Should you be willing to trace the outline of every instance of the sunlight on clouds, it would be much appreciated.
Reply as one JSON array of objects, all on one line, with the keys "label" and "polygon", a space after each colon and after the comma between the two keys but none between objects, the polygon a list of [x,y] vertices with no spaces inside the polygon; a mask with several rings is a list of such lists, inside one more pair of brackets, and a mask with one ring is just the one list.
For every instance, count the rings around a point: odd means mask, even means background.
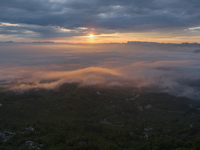
[{"label": "sunlight on clouds", "polygon": [[75,28],[78,29],[83,30],[87,30],[89,28],[83,27],[77,27],[79,28]]},{"label": "sunlight on clouds", "polygon": [[59,27],[58,29],[62,32],[68,32],[75,31],[73,30],[62,28]]},{"label": "sunlight on clouds", "polygon": [[[33,68],[23,67],[16,67],[12,68],[6,69],[4,73],[0,71],[3,74],[0,76],[1,80],[3,78],[14,78],[18,76],[19,78],[19,82],[34,82],[34,85],[30,85],[22,84],[15,87],[13,85],[12,89],[20,89],[22,90],[34,88],[44,88],[51,89],[61,85],[62,84],[66,82],[81,82],[86,85],[89,84],[95,84],[108,83],[107,78],[112,78],[114,79],[121,76],[121,74],[111,69],[96,67],[90,67],[82,69],[71,71],[54,71],[40,70],[43,68],[31,67]],[[43,80],[55,80],[54,82],[48,83],[39,83]]]},{"label": "sunlight on clouds", "polygon": [[21,26],[18,24],[14,24],[2,22],[0,22],[0,26]]},{"label": "sunlight on clouds", "polygon": [[198,42],[200,38],[200,36],[196,35],[195,37],[194,35],[192,36],[188,39],[188,36],[186,35],[177,35],[172,38],[170,33],[168,32],[160,32],[162,33],[154,32],[135,32],[137,33],[130,32],[132,33],[128,32],[130,33],[117,33],[105,34],[95,35],[95,41],[91,41],[93,42],[100,43],[110,43],[114,42],[121,43],[125,43],[128,41],[136,41],[153,42],[157,42],[162,43],[164,40],[166,44],[167,43],[174,43],[191,42]]},{"label": "sunlight on clouds", "polygon": [[32,31],[25,31],[25,33],[29,33],[34,34],[34,32]]},{"label": "sunlight on clouds", "polygon": [[[59,42],[82,43],[123,43],[129,41],[136,41],[159,42],[163,42],[167,43],[169,42],[173,43],[192,42],[199,42],[200,35],[197,35],[200,27],[195,27],[183,30],[182,34],[178,33],[174,34],[169,31],[163,31],[157,32],[159,31],[143,32],[116,32],[113,28],[113,30],[100,29],[96,28],[79,27],[71,29],[66,28],[58,26],[51,26],[45,27],[37,25],[20,24],[16,24],[1,22],[0,25],[0,31],[5,32],[6,30],[7,35],[3,34],[0,38],[0,41],[5,41],[8,37],[10,41],[15,40],[16,42],[20,42],[30,41],[33,37],[33,41],[38,38],[42,38],[42,41],[46,41],[50,40],[55,42]],[[109,17],[113,14],[100,13],[98,17]],[[95,36],[90,36],[91,33]],[[14,29],[10,29],[11,26]],[[190,36],[190,38],[187,37]],[[118,7],[120,6],[115,6]]]},{"label": "sunlight on clouds", "polygon": [[[191,92],[191,96],[195,94],[200,97],[200,93],[196,88],[184,83],[193,80],[199,79],[200,73],[199,69],[200,63],[199,56],[195,53],[193,53],[193,47],[184,47],[180,45],[169,44],[147,43],[133,42],[128,44],[55,44],[51,43],[49,44],[45,43],[33,44],[2,44],[0,59],[0,80],[18,80],[18,84],[15,86],[7,84],[8,85],[0,85],[10,89],[20,89],[22,90],[34,88],[42,88],[53,89],[67,82],[80,82],[84,85],[91,85],[100,84],[106,86],[111,86],[116,85],[121,86],[125,85],[139,87],[158,87],[163,92],[167,92],[173,94],[189,96],[186,93],[189,88]],[[105,38],[105,35],[98,35],[94,40],[101,38]],[[35,84],[25,84],[30,82]],[[90,39],[89,35],[86,39]],[[179,81],[185,81],[182,83]]]},{"label": "sunlight on clouds", "polygon": [[189,30],[195,31],[196,30],[200,30],[200,27],[192,27],[194,28],[189,28]]},{"label": "sunlight on clouds", "polygon": [[[136,0],[138,1],[106,1],[96,0],[92,1],[84,0],[48,0],[24,1],[22,0],[10,2],[2,0],[0,20],[5,21],[0,24],[0,34],[7,36],[13,35],[11,40],[19,42],[17,38],[22,36],[25,41],[21,40],[21,42],[39,40],[44,41],[50,40],[76,43],[76,42],[83,43],[85,42],[90,43],[89,39],[84,38],[91,32],[93,27],[95,29],[93,33],[95,35],[106,35],[104,36],[96,36],[92,42],[103,43],[121,43],[129,41],[135,41],[168,42],[178,43],[187,42],[200,42],[197,38],[192,41],[191,37],[197,36],[197,30],[200,30],[198,18],[199,12],[197,6],[199,2],[194,3],[187,0],[182,0],[184,1],[180,6],[180,1],[150,0],[147,2]],[[179,6],[178,10],[173,6]],[[186,12],[190,12],[189,17]],[[188,41],[184,38],[188,36]],[[3,37],[0,40],[5,41]],[[108,35],[116,33],[116,35]],[[25,32],[27,31],[33,31],[31,32]],[[181,39],[185,39],[182,42]]]},{"label": "sunlight on clouds", "polygon": [[120,9],[125,7],[118,5],[113,5],[115,6],[111,6],[111,8],[116,9]]},{"label": "sunlight on clouds", "polygon": [[100,13],[99,15],[98,13],[98,16],[104,18],[108,17],[108,14],[104,13]]}]

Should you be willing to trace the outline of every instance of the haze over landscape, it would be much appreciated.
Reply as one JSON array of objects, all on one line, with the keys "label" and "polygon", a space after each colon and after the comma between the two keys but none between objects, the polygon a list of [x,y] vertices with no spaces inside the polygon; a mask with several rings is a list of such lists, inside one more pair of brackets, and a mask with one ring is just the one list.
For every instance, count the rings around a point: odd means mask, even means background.
[{"label": "haze over landscape", "polygon": [[4,88],[5,86],[3,83],[8,81],[31,82],[35,84],[31,85],[21,84],[16,86],[12,85],[5,85],[12,89],[20,89],[22,90],[34,88],[43,88],[52,89],[66,82],[80,82],[84,85],[94,85],[96,84],[112,86],[117,85],[125,85],[135,87],[147,87],[154,91],[161,92],[165,92],[179,96],[187,96],[193,98],[199,98],[199,90],[200,72],[199,68],[200,64],[199,53],[194,53],[194,50],[200,47],[199,44],[164,44],[152,43],[130,42],[126,44],[60,44],[50,43],[16,44],[10,44],[2,43],[1,47],[0,65],[1,69],[0,78]]}]

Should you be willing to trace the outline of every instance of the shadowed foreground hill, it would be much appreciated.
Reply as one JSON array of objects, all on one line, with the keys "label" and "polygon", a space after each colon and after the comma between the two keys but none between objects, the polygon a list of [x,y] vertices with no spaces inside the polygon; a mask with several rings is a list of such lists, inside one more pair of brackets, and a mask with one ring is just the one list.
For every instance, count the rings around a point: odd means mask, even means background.
[{"label": "shadowed foreground hill", "polygon": [[144,89],[139,89],[128,87],[112,87],[108,88],[100,86],[90,86],[80,87],[78,83],[71,83],[69,84],[64,84],[57,89],[53,90],[35,89],[27,91],[13,92],[4,92],[0,93],[0,102],[3,106],[0,106],[0,149],[47,149],[51,150],[84,149],[122,149],[145,150],[150,149],[154,150],[159,149],[178,149],[185,150],[198,149],[200,141],[200,109],[200,102],[181,97],[177,97],[162,93],[146,93]]}]

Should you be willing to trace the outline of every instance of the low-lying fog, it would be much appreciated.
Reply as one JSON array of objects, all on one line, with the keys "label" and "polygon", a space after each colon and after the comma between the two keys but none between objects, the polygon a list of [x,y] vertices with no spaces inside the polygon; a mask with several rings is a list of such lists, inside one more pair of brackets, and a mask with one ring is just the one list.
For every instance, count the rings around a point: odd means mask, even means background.
[{"label": "low-lying fog", "polygon": [[[31,44],[23,43],[0,43],[0,83],[3,88],[24,90],[34,88],[43,88],[52,89],[66,82],[80,82],[84,85],[89,85],[102,84],[106,86],[120,85],[124,85],[136,87],[145,87],[150,88],[155,92],[165,92],[179,96],[186,96],[190,98],[199,99],[200,97],[200,53],[195,53],[195,50],[200,49],[200,44],[165,44],[132,42],[134,43],[122,44],[65,44],[43,43],[35,43]],[[18,84],[7,84],[12,81],[18,81]],[[28,83],[35,83],[33,84],[25,84]]]}]

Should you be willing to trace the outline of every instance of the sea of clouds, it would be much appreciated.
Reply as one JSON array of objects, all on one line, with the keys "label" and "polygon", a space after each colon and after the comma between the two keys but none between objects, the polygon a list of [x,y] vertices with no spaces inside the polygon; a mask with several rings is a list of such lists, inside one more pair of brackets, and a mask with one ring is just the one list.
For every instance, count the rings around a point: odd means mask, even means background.
[{"label": "sea of clouds", "polygon": [[5,89],[14,90],[26,90],[34,88],[39,88],[54,89],[67,82],[79,82],[83,85],[125,86],[140,87],[145,87],[150,89],[154,92],[163,92],[179,96],[184,96],[195,99],[200,99],[200,53],[194,53],[195,50],[200,49],[200,45],[162,44],[152,43],[132,42],[134,43],[118,44],[66,44],[44,43],[0,43],[0,87]]}]

